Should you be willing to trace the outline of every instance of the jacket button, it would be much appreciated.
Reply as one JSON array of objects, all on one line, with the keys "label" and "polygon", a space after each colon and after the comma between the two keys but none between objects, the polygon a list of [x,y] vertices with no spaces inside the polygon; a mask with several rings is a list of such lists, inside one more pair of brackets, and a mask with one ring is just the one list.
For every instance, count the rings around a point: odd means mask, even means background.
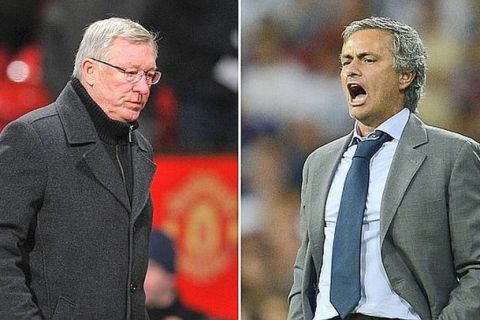
[{"label": "jacket button", "polygon": [[137,286],[132,282],[131,284],[130,282],[130,292],[132,292],[132,293],[136,291],[137,290]]}]

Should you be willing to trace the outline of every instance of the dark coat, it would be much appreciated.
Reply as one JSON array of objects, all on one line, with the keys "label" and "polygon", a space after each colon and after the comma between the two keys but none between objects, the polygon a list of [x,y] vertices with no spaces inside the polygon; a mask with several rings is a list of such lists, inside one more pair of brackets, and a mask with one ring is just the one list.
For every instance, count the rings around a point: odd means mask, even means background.
[{"label": "dark coat", "polygon": [[132,152],[133,156],[134,188],[131,206],[119,173],[98,137],[88,113],[69,82],[55,103],[25,115],[7,126],[0,136],[0,319],[103,319],[146,319],[143,284],[148,258],[148,241],[151,227],[152,207],[149,190],[155,166],[152,160],[153,152],[151,146],[141,134],[134,131]]}]

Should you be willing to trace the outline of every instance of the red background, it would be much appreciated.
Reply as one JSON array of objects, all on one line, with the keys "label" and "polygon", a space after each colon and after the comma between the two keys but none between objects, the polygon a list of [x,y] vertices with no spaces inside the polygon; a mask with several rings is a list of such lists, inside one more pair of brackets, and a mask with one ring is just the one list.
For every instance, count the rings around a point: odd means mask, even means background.
[{"label": "red background", "polygon": [[177,282],[181,299],[188,305],[205,312],[214,317],[225,319],[238,319],[238,211],[237,207],[238,179],[237,156],[156,156],[157,169],[152,186],[152,196],[154,204],[154,213],[153,228],[165,230],[174,240],[177,250]]}]

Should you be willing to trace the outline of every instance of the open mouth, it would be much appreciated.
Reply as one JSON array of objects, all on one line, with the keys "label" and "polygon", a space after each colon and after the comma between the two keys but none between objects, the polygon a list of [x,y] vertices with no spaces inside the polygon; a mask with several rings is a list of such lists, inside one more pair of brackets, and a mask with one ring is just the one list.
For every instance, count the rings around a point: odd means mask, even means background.
[{"label": "open mouth", "polygon": [[349,83],[348,85],[347,83],[347,88],[350,95],[350,101],[352,105],[359,105],[364,103],[367,97],[367,93],[364,88],[360,85],[356,83]]}]

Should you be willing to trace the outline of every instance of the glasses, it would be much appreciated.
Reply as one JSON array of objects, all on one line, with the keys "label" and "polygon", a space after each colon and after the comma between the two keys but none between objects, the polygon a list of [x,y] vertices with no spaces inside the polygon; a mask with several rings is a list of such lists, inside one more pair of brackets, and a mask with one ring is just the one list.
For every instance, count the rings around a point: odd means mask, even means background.
[{"label": "glasses", "polygon": [[126,81],[130,83],[135,83],[139,82],[144,75],[148,85],[152,85],[158,83],[161,77],[161,72],[156,70],[147,71],[139,70],[127,70],[122,68],[100,60],[93,58],[89,58],[95,61],[116,69],[124,74]]}]

